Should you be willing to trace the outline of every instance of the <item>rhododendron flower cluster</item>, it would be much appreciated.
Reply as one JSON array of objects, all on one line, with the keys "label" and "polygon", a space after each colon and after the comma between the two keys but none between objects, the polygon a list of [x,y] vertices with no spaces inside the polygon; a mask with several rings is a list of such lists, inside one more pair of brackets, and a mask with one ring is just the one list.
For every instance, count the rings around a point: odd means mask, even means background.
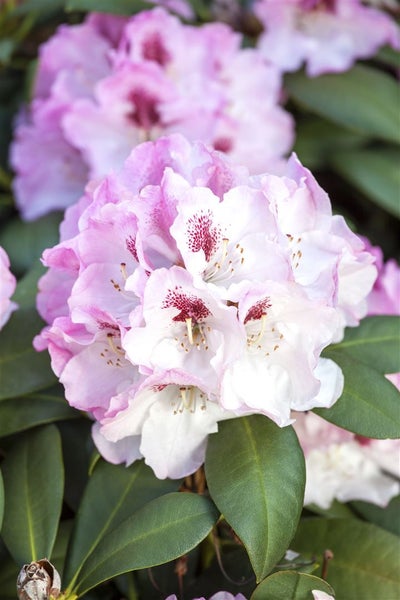
[{"label": "rhododendron flower cluster", "polygon": [[58,245],[43,252],[48,271],[41,280],[37,308],[49,325],[35,341],[36,349],[49,348],[53,368],[63,385],[70,405],[90,413],[95,421],[93,437],[101,453],[110,461],[130,463],[143,456],[159,478],[177,478],[194,472],[203,462],[207,436],[217,430],[217,421],[255,413],[266,415],[282,427],[293,422],[291,410],[304,411],[317,406],[330,407],[341,394],[343,382],[341,370],[333,361],[319,357],[329,343],[342,339],[344,326],[357,324],[366,311],[366,299],[376,276],[372,255],[364,251],[364,243],[349,230],[341,216],[332,216],[329,198],[294,155],[288,162],[284,175],[265,174],[251,177],[244,167],[233,167],[222,154],[200,143],[190,144],[185,138],[175,135],[136,146],[120,171],[89,187],[80,202],[67,211]]},{"label": "rhododendron flower cluster", "polygon": [[200,140],[228,154],[234,161],[246,164],[255,173],[279,167],[281,158],[290,150],[293,140],[293,118],[279,106],[281,92],[281,73],[254,49],[241,49],[242,38],[225,24],[213,23],[198,27],[186,25],[160,7],[129,18],[92,14],[81,25],[62,25],[53,37],[41,47],[32,103],[19,118],[11,151],[11,161],[16,174],[14,188],[17,204],[23,219],[35,219],[51,210],[65,208],[79,199],[88,178],[99,178],[120,167],[132,148],[141,142],[174,132],[181,133],[191,140]]},{"label": "rhododendron flower cluster", "polygon": [[365,6],[361,0],[279,0],[258,0],[255,5],[255,12],[265,28],[258,41],[258,48],[268,59],[285,71],[292,71],[298,69],[304,61],[308,76],[315,76],[328,72],[339,72],[348,70],[356,60],[373,56],[382,45],[389,44],[396,49],[400,49],[400,31],[394,20],[376,8]]},{"label": "rhododendron flower cluster", "polygon": [[394,497],[400,493],[400,440],[378,440],[363,438],[327,422],[315,414],[311,412],[296,415],[295,429],[304,452],[306,461],[306,483],[304,505],[315,504],[324,509],[329,508],[334,498],[344,503],[353,500],[363,500],[384,507]]},{"label": "rhododendron flower cluster", "polygon": [[8,320],[11,314],[17,307],[16,303],[12,302],[10,299],[15,290],[16,284],[16,280],[10,269],[10,262],[6,252],[0,245],[0,328],[1,330]]}]

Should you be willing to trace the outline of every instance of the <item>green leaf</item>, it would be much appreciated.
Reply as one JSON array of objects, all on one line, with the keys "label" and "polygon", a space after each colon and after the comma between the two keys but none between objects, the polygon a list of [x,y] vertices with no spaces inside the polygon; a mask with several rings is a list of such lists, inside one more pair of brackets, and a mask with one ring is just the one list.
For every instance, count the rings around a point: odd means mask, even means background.
[{"label": "green leaf", "polygon": [[60,422],[57,426],[61,434],[65,476],[64,503],[70,507],[75,515],[76,514],[83,496],[84,491],[88,482],[90,469],[90,461],[94,451],[94,445],[91,433],[93,424],[92,420],[77,411],[74,412],[81,418]]},{"label": "green leaf", "polygon": [[377,150],[356,150],[333,153],[330,158],[330,162],[340,175],[361,191],[374,202],[400,219],[400,171],[399,166],[400,152],[385,148]]},{"label": "green leaf", "polygon": [[60,521],[58,530],[52,553],[51,562],[60,574],[60,576],[63,572],[65,559],[67,555],[67,550],[73,524],[73,520],[71,519]]},{"label": "green leaf", "polygon": [[8,253],[12,267],[13,272],[19,275],[25,272],[35,264],[38,263],[44,249],[51,247],[58,243],[59,239],[59,225],[62,218],[62,212],[54,212],[32,222],[24,222],[16,218],[9,221],[1,231],[0,236],[0,243]]},{"label": "green leaf", "polygon": [[382,62],[388,65],[397,69],[400,69],[400,51],[396,50],[389,46],[383,46],[375,56],[374,59]]},{"label": "green leaf", "polygon": [[0,470],[0,531],[2,525],[4,510],[4,487],[3,478]]},{"label": "green leaf", "polygon": [[23,15],[33,13],[36,15],[47,16],[51,16],[55,12],[60,11],[64,8],[65,0],[25,0],[17,6],[16,6],[12,13],[14,15]]},{"label": "green leaf", "polygon": [[313,112],[349,129],[391,142],[400,143],[400,112],[398,108],[399,99],[397,82],[393,77],[379,70],[363,65],[357,65],[345,73],[323,75],[311,79],[301,72],[290,74],[285,77],[286,88],[294,101]]},{"label": "green leaf", "polygon": [[105,580],[128,571],[147,568],[164,563],[182,556],[197,546],[209,533],[216,522],[219,514],[212,502],[205,497],[196,494],[175,492],[154,499],[123,522],[115,529],[103,538],[84,565],[77,583],[76,590],[79,596]]},{"label": "green leaf", "polygon": [[82,11],[86,11],[107,12],[116,14],[129,15],[135,14],[143,10],[149,10],[151,7],[151,3],[139,0],[68,0],[66,3],[66,10],[69,11],[77,10]]},{"label": "green leaf", "polygon": [[355,501],[351,503],[352,508],[365,519],[372,523],[373,523],[390,532],[400,536],[400,496],[393,498],[387,506],[383,508],[363,501]]},{"label": "green leaf", "polygon": [[223,422],[219,426],[219,432],[209,437],[205,464],[207,481],[211,496],[227,521],[232,527],[243,543],[248,553],[258,581],[266,576],[285,552],[295,532],[303,505],[304,486],[305,478],[304,457],[292,427],[280,428],[265,416],[253,415]]},{"label": "green leaf", "polygon": [[35,307],[36,303],[36,298],[38,291],[38,280],[46,271],[45,267],[39,262],[38,262],[32,266],[18,282],[18,284],[12,299],[17,303],[19,308]]},{"label": "green leaf", "polygon": [[296,124],[296,138],[294,150],[298,155],[302,163],[312,170],[324,168],[331,158],[332,153],[340,153],[344,150],[351,150],[358,147],[365,142],[366,138],[362,135],[341,127],[329,121],[317,117],[311,116],[310,118],[301,120]]},{"label": "green leaf", "polygon": [[336,362],[342,369],[344,376],[344,390],[341,396],[330,409],[314,409],[314,412],[328,421],[357,434],[367,437],[381,439],[400,437],[400,429],[399,392],[394,385],[387,380],[380,372],[362,362],[345,351],[331,349],[323,354]]},{"label": "green leaf", "polygon": [[323,580],[318,577],[308,574],[286,571],[282,571],[274,574],[263,580],[253,593],[250,600],[313,600],[312,590],[317,590],[322,591],[331,595],[335,595],[332,587]]},{"label": "green leaf", "polygon": [[79,417],[80,413],[69,406],[64,397],[62,389],[58,387],[27,395],[23,397],[12,398],[0,401],[0,437],[26,430],[40,425],[66,419],[75,419]]},{"label": "green leaf", "polygon": [[319,516],[323,516],[327,518],[356,518],[355,514],[354,514],[349,506],[338,501],[335,498],[327,509],[322,508],[316,504],[307,504],[307,510]]},{"label": "green leaf", "polygon": [[0,334],[0,400],[19,396],[45,388],[56,382],[56,378],[51,369],[49,357],[47,352],[38,352],[34,349],[32,344],[34,336],[40,332],[44,324],[34,308],[22,308],[14,313]]},{"label": "green leaf", "polygon": [[343,341],[328,348],[328,353],[332,350],[348,354],[369,366],[382,374],[394,373],[400,371],[400,355],[399,348],[400,326],[400,317],[396,316],[374,316],[363,319],[358,327],[350,327],[346,329]]},{"label": "green leaf", "polygon": [[319,557],[328,549],[332,551],[334,556],[329,563],[327,581],[333,587],[338,598],[372,600],[398,598],[400,589],[399,564],[400,540],[394,535],[371,524],[362,522],[355,519],[330,519],[316,518],[303,520],[295,537],[291,544],[292,548],[297,551]]},{"label": "green leaf", "polygon": [[72,589],[84,563],[93,552],[105,535],[118,527],[123,521],[148,502],[162,495],[176,490],[181,482],[174,480],[160,480],[156,478],[152,470],[141,461],[128,468],[121,465],[113,465],[99,460],[88,483],[77,514],[64,574],[64,585]]},{"label": "green leaf", "polygon": [[56,536],[62,503],[64,478],[60,437],[55,426],[51,425],[26,433],[10,451],[2,464],[5,493],[5,507],[2,534],[5,543],[16,562],[20,564],[46,557],[50,558]]},{"label": "green leaf", "polygon": [[344,390],[340,399],[330,409],[314,409],[315,412],[330,422],[363,436],[381,439],[400,437],[399,391],[382,374],[400,371],[399,333],[400,319],[396,316],[376,316],[363,319],[358,327],[346,329],[345,336],[342,342],[331,346],[324,351],[324,355],[339,364],[344,374]]}]

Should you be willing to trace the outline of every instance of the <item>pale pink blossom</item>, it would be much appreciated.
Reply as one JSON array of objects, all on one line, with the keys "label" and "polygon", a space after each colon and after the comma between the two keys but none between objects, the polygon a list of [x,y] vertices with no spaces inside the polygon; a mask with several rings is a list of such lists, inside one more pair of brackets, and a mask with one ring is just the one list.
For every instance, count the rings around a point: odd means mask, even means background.
[{"label": "pale pink blossom", "polygon": [[[238,317],[245,330],[245,343],[241,355],[231,362],[224,373],[221,391],[221,401],[224,407],[240,414],[261,412],[282,426],[292,423],[291,410],[307,410],[320,404],[318,396],[322,385],[317,370],[321,363],[320,352],[332,339],[339,323],[334,309],[309,300],[299,288],[291,282],[285,284],[268,281],[262,285],[252,286],[238,298]],[[324,366],[323,379],[330,383],[325,387],[331,392],[323,396],[323,406],[331,406],[342,393],[343,378],[340,370],[333,361],[327,361]]]},{"label": "pale pink blossom", "polygon": [[53,37],[41,47],[31,103],[17,120],[10,158],[16,174],[14,188],[17,205],[24,219],[33,220],[51,210],[64,209],[78,200],[88,178],[98,180],[112,171],[120,168],[134,146],[170,133],[179,132],[191,140],[201,140],[257,173],[270,169],[278,171],[293,142],[293,119],[281,106],[281,75],[278,69],[264,60],[258,50],[241,47],[242,37],[222,23],[212,23],[197,27],[186,25],[161,7],[126,18],[94,14],[88,16],[82,25],[62,25]]},{"label": "pale pink blossom", "polygon": [[373,259],[364,242],[350,230],[342,216],[333,215],[328,195],[320,186],[309,170],[302,165],[295,155],[291,155],[285,171],[279,176],[267,174],[255,179],[269,200],[270,209],[275,217],[281,233],[280,245],[285,248],[290,260],[293,279],[298,283],[311,299],[324,302],[336,308],[339,319],[337,334],[338,341],[342,338],[344,326],[356,326],[367,311],[366,297],[370,291],[376,278],[376,269],[373,265]]},{"label": "pale pink blossom", "polygon": [[400,49],[400,31],[394,20],[386,13],[375,8],[366,6],[359,0],[279,0],[257,0],[255,7],[255,11],[265,29],[258,41],[258,48],[265,57],[284,71],[292,71],[298,69],[305,62],[308,76],[315,76],[328,72],[339,72],[349,70],[356,60],[373,56],[382,45],[389,44],[396,49]]},{"label": "pale pink blossom", "polygon": [[8,320],[12,312],[17,309],[17,304],[10,299],[15,290],[16,284],[16,280],[10,269],[10,263],[9,258],[5,250],[0,245],[0,329],[2,329]]},{"label": "pale pink blossom", "polygon": [[[244,167],[233,166],[223,155],[199,142],[192,144],[178,134],[136,146],[121,170],[88,187],[80,202],[66,210],[59,244],[43,253],[44,264],[50,268],[39,282],[38,310],[48,324],[34,342],[38,350],[48,348],[54,371],[64,386],[68,403],[94,418],[93,438],[101,454],[111,462],[128,464],[142,457],[158,476],[178,478],[194,472],[204,460],[208,435],[217,431],[219,421],[253,413],[264,414],[282,426],[292,423],[291,411],[331,406],[342,392],[343,376],[335,362],[320,357],[324,347],[341,338],[344,325],[353,325],[364,310],[364,298],[371,286],[376,272],[362,242],[332,216],[329,199],[294,156],[284,175],[250,176]],[[351,271],[358,282],[352,283]],[[354,284],[358,293],[350,293]]]},{"label": "pale pink blossom", "polygon": [[334,499],[344,502],[355,500],[363,500],[383,507],[400,492],[400,485],[397,479],[400,473],[400,440],[375,440],[359,437],[324,420],[313,413],[295,414],[294,427],[305,455],[306,465],[306,484],[304,504],[315,504],[324,509],[328,509]]},{"label": "pale pink blossom", "polygon": [[368,250],[375,258],[375,262],[378,272],[378,276],[370,293],[367,298],[368,310],[368,315],[400,315],[400,267],[395,259],[389,259],[385,263],[381,247],[376,246],[372,246],[368,240],[364,238],[364,241]]},{"label": "pale pink blossom", "polygon": [[[201,387],[202,383],[201,379],[178,370],[172,370],[159,372],[149,376],[134,396],[130,392],[127,407],[120,410],[115,416],[103,418],[94,440],[106,459],[111,460],[107,451],[127,440],[140,436],[140,452],[145,458],[145,462],[151,466],[158,478],[180,478],[196,471],[204,462],[208,434],[218,432],[217,422],[234,417],[234,413],[227,411]],[[127,457],[121,452],[118,462],[127,462]],[[104,440],[99,442],[100,435]]]},{"label": "pale pink blossom", "polygon": [[318,590],[312,590],[312,592],[314,600],[335,600],[334,596],[331,595],[325,592]]}]

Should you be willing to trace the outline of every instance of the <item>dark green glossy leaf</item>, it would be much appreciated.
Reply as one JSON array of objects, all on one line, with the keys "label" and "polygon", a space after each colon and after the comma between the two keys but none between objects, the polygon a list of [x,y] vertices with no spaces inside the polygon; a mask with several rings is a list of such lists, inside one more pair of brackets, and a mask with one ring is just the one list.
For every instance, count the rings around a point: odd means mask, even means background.
[{"label": "dark green glossy leaf", "polygon": [[400,371],[400,353],[399,349],[400,327],[400,317],[396,316],[374,316],[363,319],[358,327],[350,327],[346,329],[343,341],[328,348],[328,353],[332,350],[346,353],[378,371],[383,374],[394,373]]},{"label": "dark green glossy leaf", "polygon": [[395,386],[391,383],[378,371],[362,362],[352,354],[338,348],[329,350],[324,354],[335,361],[342,369],[344,376],[344,391],[338,401],[330,409],[313,409],[316,413],[328,421],[362,436],[381,439],[400,437],[400,418],[399,403],[400,395]]},{"label": "dark green glossy leaf", "polygon": [[164,495],[150,502],[127,519],[102,539],[83,566],[76,587],[77,593],[81,595],[105,580],[128,571],[147,568],[173,560],[195,548],[209,533],[216,522],[219,514],[212,502],[205,497],[196,494],[176,492]]},{"label": "dark green glossy leaf", "polygon": [[152,470],[141,461],[128,468],[121,465],[113,465],[100,460],[96,466],[87,486],[77,515],[64,575],[64,585],[72,589],[81,569],[85,562],[107,533],[113,531],[123,521],[148,502],[162,495],[176,490],[181,482],[174,480],[160,480],[156,478]]},{"label": "dark green glossy leaf", "polygon": [[19,308],[36,307],[36,298],[38,291],[38,280],[46,271],[45,267],[38,261],[37,263],[33,265],[19,281],[15,292],[12,299],[17,303]]},{"label": "dark green glossy leaf", "polygon": [[19,396],[45,388],[56,382],[56,378],[51,369],[49,357],[47,352],[36,352],[32,344],[34,336],[40,332],[44,324],[34,308],[22,308],[14,313],[0,334],[0,400]]},{"label": "dark green glossy leaf", "polygon": [[387,506],[383,508],[363,501],[355,501],[351,503],[352,508],[360,515],[368,521],[377,525],[386,530],[399,536],[400,536],[400,496],[393,498]]},{"label": "dark green glossy leaf", "polygon": [[318,590],[334,596],[333,588],[323,580],[318,577],[308,574],[286,571],[276,573],[263,580],[253,593],[250,600],[313,600],[312,590]]},{"label": "dark green glossy leaf", "polygon": [[61,422],[57,425],[61,435],[64,460],[65,480],[64,502],[73,510],[74,514],[77,512],[85,489],[89,478],[90,462],[94,449],[94,445],[91,433],[93,422],[89,419],[75,410],[75,414],[81,418]]},{"label": "dark green glossy leaf", "polygon": [[66,5],[66,10],[70,11],[74,10],[85,11],[107,12],[116,14],[131,15],[143,10],[148,10],[151,8],[151,4],[147,2],[139,0],[67,0]]},{"label": "dark green glossy leaf", "polygon": [[379,51],[374,58],[377,60],[397,69],[400,69],[400,52],[396,50],[389,46],[383,46]]},{"label": "dark green glossy leaf", "polygon": [[295,532],[303,505],[304,486],[305,476],[303,455],[292,427],[280,428],[265,416],[253,415],[223,422],[219,426],[219,432],[210,436],[205,463],[207,480],[211,496],[225,518],[242,541],[248,553],[258,581],[266,576],[285,552]]},{"label": "dark green glossy leaf", "polygon": [[340,175],[361,191],[374,202],[400,219],[400,152],[383,148],[376,150],[356,150],[333,153],[330,158],[330,162]]},{"label": "dark green glossy leaf", "polygon": [[66,419],[75,419],[79,416],[79,412],[69,407],[63,395],[62,389],[56,388],[51,389],[38,392],[21,397],[12,398],[0,401],[0,437],[29,429],[34,427],[40,425]]},{"label": "dark green glossy leaf", "polygon": [[5,506],[2,536],[15,561],[20,564],[45,557],[50,558],[56,536],[62,503],[64,478],[60,437],[55,426],[50,425],[25,434],[8,453],[2,465],[5,491]]},{"label": "dark green glossy leaf", "polygon": [[293,100],[313,112],[349,129],[391,142],[400,143],[400,111],[398,110],[399,94],[396,80],[388,74],[373,68],[362,65],[357,65],[345,73],[335,74],[328,74],[313,78],[309,78],[302,72],[286,75],[285,80],[286,88]]},{"label": "dark green glossy leaf", "polygon": [[65,0],[25,0],[13,9],[12,15],[24,15],[32,13],[36,16],[41,16],[42,18],[50,16],[55,12],[59,11],[63,9],[65,4]]},{"label": "dark green glossy leaf", "polygon": [[330,519],[317,518],[303,520],[295,537],[290,546],[298,552],[311,554],[319,559],[327,548],[333,552],[333,558],[329,563],[327,581],[334,589],[338,599],[354,599],[372,600],[397,598],[400,587],[399,564],[400,542],[398,537],[371,524],[362,522],[355,519]]},{"label": "dark green glossy leaf", "polygon": [[67,554],[67,550],[70,537],[73,525],[73,519],[69,519],[60,522],[57,534],[52,553],[51,562],[57,570],[61,576],[64,569],[64,565]]},{"label": "dark green glossy leaf", "polygon": [[40,262],[39,260],[44,249],[54,246],[59,240],[59,225],[62,218],[62,213],[58,212],[54,212],[32,222],[24,222],[16,218],[9,221],[1,231],[0,236],[0,243],[8,253],[14,274],[15,273],[19,275],[24,273],[35,264]]},{"label": "dark green glossy leaf", "polygon": [[296,124],[296,139],[294,149],[302,163],[312,170],[317,169],[321,169],[329,163],[331,157],[334,152],[340,153],[344,150],[354,149],[365,143],[366,137],[360,134],[338,126],[332,122],[313,116]]}]

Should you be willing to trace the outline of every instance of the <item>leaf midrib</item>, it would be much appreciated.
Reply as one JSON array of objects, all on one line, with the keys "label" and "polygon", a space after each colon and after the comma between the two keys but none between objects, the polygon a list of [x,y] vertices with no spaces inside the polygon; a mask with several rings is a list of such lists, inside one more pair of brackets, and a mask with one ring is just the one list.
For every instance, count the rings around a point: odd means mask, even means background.
[{"label": "leaf midrib", "polygon": [[[197,519],[203,515],[207,515],[208,511],[204,510],[201,512],[193,513],[184,517],[178,517],[174,520],[160,526],[152,529],[151,531],[143,532],[135,537],[131,537],[128,541],[117,548],[94,566],[91,571],[88,572],[75,590],[76,594],[79,588],[83,587],[83,583],[87,580],[105,563],[112,560],[113,556],[118,554],[132,544],[136,544],[141,541],[151,536],[158,535],[179,523],[180,524],[187,522],[185,521],[191,522],[195,518]],[[79,592],[79,595],[86,593],[87,589]],[[110,535],[115,532],[110,532],[109,535]]]},{"label": "leaf midrib", "polygon": [[138,477],[139,475],[137,472],[134,477],[125,490],[124,494],[121,495],[119,500],[115,506],[115,510],[110,513],[108,518],[104,523],[104,525],[95,538],[87,553],[79,560],[80,565],[72,578],[68,588],[73,586],[78,576],[87,560],[98,545],[107,530],[110,526],[117,513]]}]

